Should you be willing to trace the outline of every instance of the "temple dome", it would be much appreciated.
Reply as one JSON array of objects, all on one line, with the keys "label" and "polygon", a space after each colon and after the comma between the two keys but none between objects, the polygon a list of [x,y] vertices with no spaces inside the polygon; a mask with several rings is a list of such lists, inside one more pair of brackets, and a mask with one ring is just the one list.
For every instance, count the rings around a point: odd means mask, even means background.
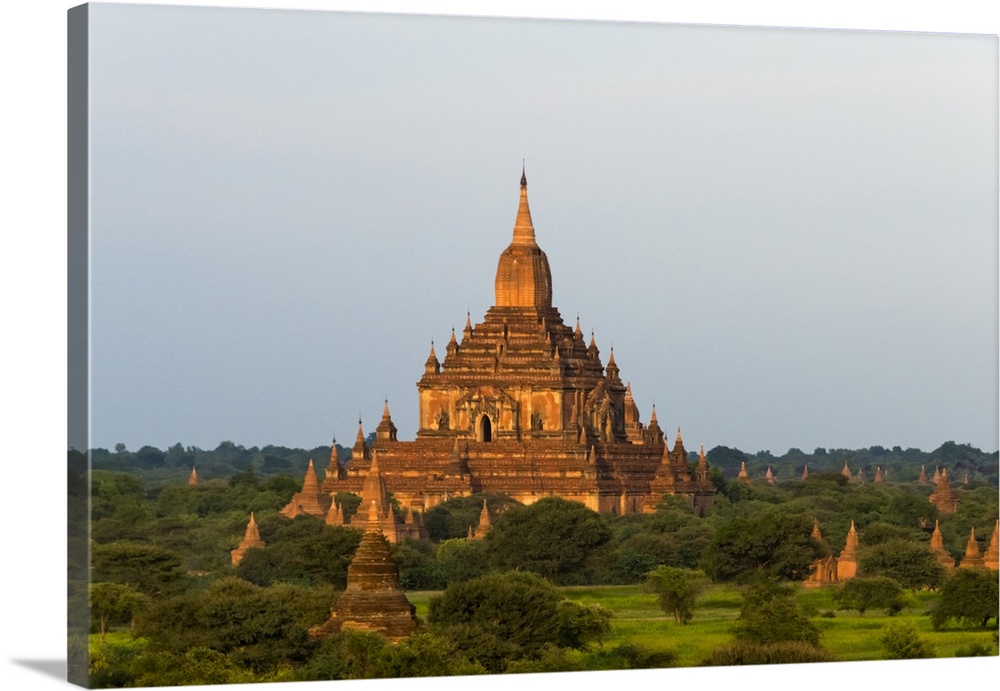
[{"label": "temple dome", "polygon": [[527,197],[526,177],[522,171],[519,209],[515,222],[512,242],[501,254],[498,264],[495,285],[495,304],[499,307],[525,307],[539,309],[551,309],[552,301],[551,274],[547,258],[536,242]]}]

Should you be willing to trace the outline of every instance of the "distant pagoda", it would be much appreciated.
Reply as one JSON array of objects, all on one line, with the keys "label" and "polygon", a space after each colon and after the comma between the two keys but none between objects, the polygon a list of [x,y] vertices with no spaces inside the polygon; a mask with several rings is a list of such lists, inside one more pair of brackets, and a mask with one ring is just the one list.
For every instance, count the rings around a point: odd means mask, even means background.
[{"label": "distant pagoda", "polygon": [[935,472],[935,489],[929,498],[930,503],[935,504],[940,514],[952,514],[956,511],[958,500],[950,484],[946,467]]},{"label": "distant pagoda", "polygon": [[267,545],[261,538],[255,521],[254,514],[251,513],[250,519],[246,528],[244,538],[239,544],[237,548],[231,551],[232,566],[237,566],[250,548],[263,548]]}]

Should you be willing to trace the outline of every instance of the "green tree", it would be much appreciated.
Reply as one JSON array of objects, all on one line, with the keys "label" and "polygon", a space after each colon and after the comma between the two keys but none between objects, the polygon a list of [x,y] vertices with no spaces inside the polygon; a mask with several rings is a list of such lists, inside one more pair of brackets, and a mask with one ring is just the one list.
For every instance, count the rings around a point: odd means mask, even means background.
[{"label": "green tree", "polygon": [[883,576],[893,579],[905,588],[915,591],[922,587],[934,588],[941,584],[945,571],[927,545],[904,539],[890,539],[872,546],[863,546],[859,549],[858,560],[860,572],[866,577]]},{"label": "green tree", "polygon": [[485,539],[490,563],[502,569],[528,569],[556,582],[578,577],[586,560],[610,540],[611,534],[606,518],[577,502],[549,496],[529,506],[512,507],[496,520]]},{"label": "green tree", "polygon": [[504,494],[496,493],[483,493],[462,497],[458,497],[437,505],[427,510],[423,516],[423,522],[432,541],[440,541],[466,537],[470,526],[477,527],[484,500],[485,500],[492,520],[496,518],[514,506],[520,506],[520,503]]},{"label": "green tree", "polygon": [[[583,646],[587,640],[603,631],[604,615],[598,610],[566,602],[557,589],[536,575],[528,572],[491,573],[465,582],[451,584],[441,596],[431,600],[428,618],[432,633],[448,638],[462,654],[491,672],[504,672],[510,660],[527,658],[538,659],[546,647],[570,642]],[[573,607],[587,610],[577,612]]]},{"label": "green tree", "polygon": [[327,525],[319,517],[303,515],[291,520],[279,515],[273,515],[260,520],[259,531],[268,548],[261,550],[248,550],[237,568],[237,574],[242,578],[258,585],[266,586],[281,582],[298,583],[308,585],[326,583],[341,588],[346,587],[347,569],[361,539],[361,531],[345,527]]},{"label": "green tree", "polygon": [[179,589],[184,575],[180,559],[176,555],[169,551],[154,545],[125,541],[95,545],[92,551],[93,581],[106,581],[128,585],[152,598],[172,593]]},{"label": "green tree", "polygon": [[815,646],[819,645],[819,629],[810,620],[795,601],[795,587],[766,580],[762,580],[748,587],[743,596],[740,613],[732,631],[736,641],[764,645],[787,642],[802,642]]},{"label": "green tree", "polygon": [[128,585],[104,582],[90,583],[89,594],[90,608],[92,619],[98,626],[100,641],[104,642],[106,634],[111,624],[118,624],[125,623],[131,620],[135,612],[149,600],[144,595]]},{"label": "green tree", "polygon": [[977,626],[985,628],[991,618],[997,618],[1000,598],[996,573],[985,569],[960,569],[955,570],[945,582],[941,589],[940,598],[936,607],[931,614],[932,625],[935,630],[941,629],[950,619],[954,619],[967,626]]},{"label": "green tree", "polygon": [[895,622],[885,627],[880,640],[884,659],[914,659],[935,657],[933,646],[919,636],[913,626],[904,622]]},{"label": "green tree", "polygon": [[885,609],[889,615],[893,615],[901,611],[905,604],[902,587],[896,580],[882,576],[868,578],[858,577],[847,580],[834,595],[834,599],[838,604],[840,609],[857,609],[862,617],[867,609]]},{"label": "green tree", "polygon": [[823,555],[823,547],[811,538],[813,521],[807,514],[791,514],[773,510],[748,518],[733,518],[719,527],[702,557],[702,569],[714,579],[721,581],[745,581],[760,577],[771,577],[790,580],[802,580],[809,575],[813,562]]},{"label": "green tree", "polygon": [[693,615],[692,611],[697,597],[708,584],[708,580],[702,572],[688,569],[661,566],[647,573],[646,587],[656,594],[660,606],[663,611],[673,615],[676,623],[685,624],[690,621]]}]

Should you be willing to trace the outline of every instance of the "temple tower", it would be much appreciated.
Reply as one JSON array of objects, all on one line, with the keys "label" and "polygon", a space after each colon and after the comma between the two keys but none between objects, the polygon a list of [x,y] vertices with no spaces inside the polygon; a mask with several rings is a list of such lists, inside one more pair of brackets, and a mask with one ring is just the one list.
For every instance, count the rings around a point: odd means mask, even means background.
[{"label": "temple tower", "polygon": [[188,482],[188,486],[197,486],[199,482],[197,473],[196,469],[193,465],[190,476],[189,474]]},{"label": "temple tower", "polygon": [[989,544],[983,556],[983,563],[985,567],[995,571],[1000,570],[1000,552],[998,552],[998,541],[1000,541],[1000,520],[995,525]]},{"label": "temple tower", "polygon": [[252,548],[265,548],[265,543],[260,537],[253,513],[251,513],[250,519],[246,528],[244,538],[239,544],[237,548],[231,551],[231,560],[234,567],[239,564],[247,551]]},{"label": "temple tower", "polygon": [[953,570],[955,567],[955,560],[949,552],[944,547],[942,534],[939,528],[939,523],[937,520],[930,541],[930,546],[937,559],[946,570]]},{"label": "temple tower", "polygon": [[390,555],[388,545],[379,526],[378,511],[373,502],[369,507],[367,524],[359,546],[348,568],[347,585],[331,611],[331,616],[324,624],[310,628],[309,633],[312,638],[319,638],[346,629],[378,632],[394,642],[406,638],[417,626],[415,608],[407,599],[400,586],[398,567]]},{"label": "temple tower", "polygon": [[874,483],[884,483],[884,477],[880,466],[877,466],[874,478]]},{"label": "temple tower", "polygon": [[958,568],[983,568],[984,564],[974,532],[974,527],[970,531],[970,536],[967,542],[965,554]]},{"label": "temple tower", "polygon": [[853,478],[847,462],[845,459],[844,466],[840,473],[849,480]]},{"label": "temple tower", "polygon": [[745,461],[741,461],[741,466],[737,476],[737,479],[745,485],[750,486],[751,482],[749,475],[745,467]]},{"label": "temple tower", "polygon": [[776,481],[774,475],[770,466],[768,466],[766,470],[765,477],[766,483],[769,485],[774,485]]},{"label": "temple tower", "polygon": [[845,580],[856,576],[858,567],[857,560],[857,550],[859,542],[858,535],[855,528],[854,522],[852,519],[849,531],[847,535],[844,548],[837,559],[837,576],[838,580]]},{"label": "temple tower", "polygon": [[930,503],[935,504],[940,514],[953,514],[956,510],[958,501],[950,485],[946,467],[935,473],[936,478],[936,486],[934,491],[929,498]]},{"label": "temple tower", "polygon": [[289,518],[293,518],[301,514],[308,514],[325,518],[329,507],[330,497],[321,490],[312,459],[310,459],[301,491],[293,495],[291,501],[280,512]]},{"label": "temple tower", "polygon": [[486,500],[484,499],[482,508],[477,526],[473,532],[470,525],[470,538],[480,540],[484,539],[491,527],[491,521]]}]

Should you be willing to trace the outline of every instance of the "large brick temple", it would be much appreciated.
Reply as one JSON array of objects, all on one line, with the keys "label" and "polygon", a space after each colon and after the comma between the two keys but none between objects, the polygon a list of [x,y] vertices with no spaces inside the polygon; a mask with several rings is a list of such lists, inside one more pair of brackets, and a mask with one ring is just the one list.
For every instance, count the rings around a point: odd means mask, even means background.
[{"label": "large brick temple", "polygon": [[612,348],[604,365],[592,334],[588,345],[577,321],[575,329],[565,324],[552,302],[552,280],[547,256],[537,243],[528,203],[526,178],[522,172],[519,204],[511,244],[500,254],[495,281],[495,304],[474,328],[469,317],[459,339],[453,331],[442,362],[432,345],[419,383],[419,428],[414,441],[398,441],[387,403],[373,445],[367,447],[360,421],[357,440],[347,465],[339,464],[334,446],[322,491],[360,493],[374,459],[388,491],[406,508],[422,511],[450,498],[482,492],[504,493],[525,504],[553,495],[580,502],[597,511],[617,514],[652,511],[664,495],[683,495],[701,515],[712,505],[714,493],[703,453],[692,469],[679,432],[671,450],[653,412],[648,424],[643,424],[629,387],[621,379]]}]

